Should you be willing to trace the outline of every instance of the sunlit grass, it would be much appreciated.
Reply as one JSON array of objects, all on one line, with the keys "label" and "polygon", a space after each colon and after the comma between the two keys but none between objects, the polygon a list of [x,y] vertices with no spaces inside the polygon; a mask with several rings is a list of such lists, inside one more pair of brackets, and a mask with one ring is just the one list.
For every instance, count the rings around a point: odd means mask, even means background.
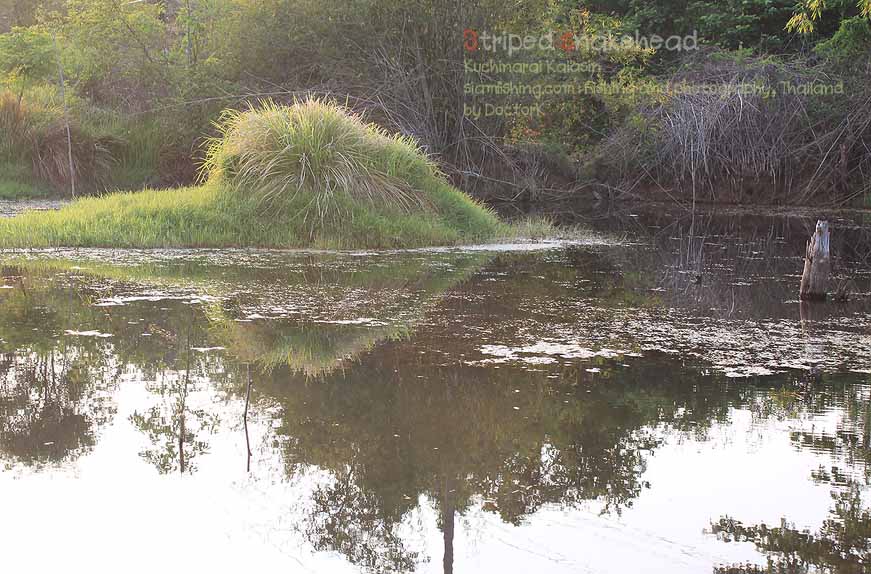
[{"label": "sunlit grass", "polygon": [[242,247],[393,248],[472,243],[530,234],[540,238],[552,227],[542,220],[520,226],[503,224],[492,212],[449,184],[444,176],[409,138],[389,135],[334,104],[308,100],[288,108],[269,104],[245,112],[228,114],[221,125],[223,136],[211,143],[205,168],[206,182],[202,187],[121,193],[82,199],[56,212],[28,213],[0,222],[0,247]]},{"label": "sunlit grass", "polygon": [[425,209],[428,205],[427,190],[443,178],[435,165],[421,152],[414,140],[398,135],[391,136],[375,125],[365,123],[360,117],[333,103],[310,99],[288,107],[266,102],[245,111],[228,110],[218,125],[221,135],[211,141],[203,170],[211,180],[218,179],[239,192],[254,195],[266,211],[279,211],[299,195],[305,195],[309,201],[299,215],[317,225],[326,218],[343,216],[341,197],[346,197],[371,204],[390,205],[407,211]]},{"label": "sunlit grass", "polygon": [[[31,212],[0,221],[0,247],[9,248],[33,247],[236,247],[249,246],[283,248],[308,247],[340,249],[458,244],[489,239],[498,235],[503,226],[490,214],[466,213],[477,206],[463,196],[454,196],[452,188],[445,190],[446,217],[436,217],[428,213],[402,213],[380,210],[342,198],[346,215],[342,220],[328,220],[315,229],[310,229],[301,218],[264,216],[257,201],[216,184],[208,184],[204,186],[172,190],[147,190],[140,192],[117,193],[100,198],[83,198],[57,211]],[[302,209],[310,199],[300,195],[288,207]]]}]

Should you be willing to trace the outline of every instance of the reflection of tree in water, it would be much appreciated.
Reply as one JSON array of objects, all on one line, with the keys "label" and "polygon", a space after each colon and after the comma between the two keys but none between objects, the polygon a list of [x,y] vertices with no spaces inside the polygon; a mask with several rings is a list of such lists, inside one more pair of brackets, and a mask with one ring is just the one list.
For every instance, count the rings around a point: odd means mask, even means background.
[{"label": "reflection of tree in water", "polygon": [[709,397],[710,401],[698,401],[693,385],[681,380],[654,379],[638,371],[603,385],[573,386],[570,380],[554,381],[543,374],[507,367],[500,369],[438,364],[439,355],[421,356],[416,346],[399,343],[380,346],[352,370],[311,381],[283,370],[272,371],[256,388],[281,403],[283,426],[276,430],[282,436],[290,473],[311,464],[329,472],[332,479],[318,489],[303,529],[316,548],[340,551],[352,562],[373,571],[410,571],[423,556],[397,534],[423,496],[435,504],[445,541],[444,570],[451,571],[455,518],[477,505],[514,525],[546,505],[572,506],[595,500],[604,511],[618,511],[631,503],[647,485],[642,478],[646,455],[660,443],[655,424],[666,422],[696,430],[720,415],[726,397]]},{"label": "reflection of tree in water", "polygon": [[336,551],[345,555],[349,561],[364,568],[381,572],[407,572],[413,570],[418,560],[419,554],[406,548],[398,532],[401,516],[385,516],[376,493],[364,491],[356,482],[354,468],[349,468],[344,475],[338,476],[328,485],[319,485],[313,493],[311,511],[305,533],[318,551]]},{"label": "reflection of tree in water", "polygon": [[0,355],[0,450],[27,464],[58,462],[68,458],[76,458],[95,445],[95,429],[108,421],[115,412],[105,390],[98,388],[102,382],[99,372],[87,362],[87,357],[70,352],[65,356],[61,352],[34,353],[20,352]]},{"label": "reflection of tree in water", "polygon": [[192,473],[197,469],[193,460],[208,451],[209,445],[202,435],[215,433],[219,422],[218,417],[202,408],[191,408],[188,404],[191,385],[186,374],[179,375],[167,374],[158,385],[148,385],[149,391],[160,396],[160,403],[143,412],[137,411],[130,418],[135,426],[147,436],[153,446],[140,453],[145,460],[154,465],[161,474],[176,472],[185,473]]},{"label": "reflection of tree in water", "polygon": [[197,408],[189,403],[192,391],[196,391],[196,382],[191,380],[192,371],[199,371],[201,367],[194,356],[192,337],[199,324],[188,310],[189,320],[186,336],[179,337],[169,336],[170,340],[180,347],[179,352],[175,354],[180,364],[178,369],[164,371],[158,375],[158,383],[148,385],[148,390],[159,397],[160,402],[144,412],[136,411],[131,416],[131,422],[147,436],[152,446],[139,454],[163,475],[177,471],[182,474],[196,472],[194,460],[208,451],[209,445],[202,435],[215,433],[219,423],[218,416],[202,408]]},{"label": "reflection of tree in water", "polygon": [[793,444],[800,448],[829,455],[832,461],[831,468],[822,467],[812,475],[815,480],[845,487],[855,480],[871,481],[871,386],[860,376],[835,377],[818,374],[808,374],[790,380],[783,384],[766,387],[746,384],[743,394],[755,417],[762,420],[774,417],[781,420],[799,419],[806,413],[838,413],[834,428],[828,428],[824,425],[815,426],[809,429],[801,428],[791,431],[790,438]]},{"label": "reflection of tree in water", "polygon": [[715,567],[716,574],[746,574],[769,573],[802,574],[813,572],[840,574],[864,574],[871,571],[871,510],[863,507],[860,488],[852,484],[848,490],[833,494],[834,504],[829,517],[817,533],[797,529],[782,519],[780,526],[772,527],[762,524],[755,526],[745,526],[740,522],[731,518],[723,518],[712,526],[712,533],[725,542],[750,542],[768,557],[766,567],[747,564]]},{"label": "reflection of tree in water", "polygon": [[871,389],[861,377],[831,377],[817,374],[802,376],[763,392],[753,387],[745,389],[746,400],[757,418],[799,419],[809,414],[838,412],[834,431],[825,429],[797,430],[790,432],[791,441],[795,447],[829,455],[832,462],[830,468],[821,467],[811,474],[814,481],[831,484],[834,504],[830,511],[830,516],[816,533],[798,529],[784,518],[778,526],[759,525],[747,526],[735,518],[725,517],[712,525],[712,533],[725,542],[741,541],[753,543],[769,559],[764,567],[748,564],[719,566],[714,572],[741,574],[771,573],[802,574],[813,572],[840,574],[864,574],[871,571],[871,510],[863,505],[861,484],[869,484],[871,473]]},{"label": "reflection of tree in water", "polygon": [[[3,268],[0,272],[4,283],[15,283],[2,291],[0,298],[0,339],[4,353],[0,353],[0,451],[23,463],[33,465],[58,462],[80,456],[94,446],[97,429],[111,418],[115,410],[109,395],[114,382],[105,354],[106,341],[84,337],[72,341],[61,337],[66,322],[73,318],[84,321],[92,311],[82,311],[81,301],[61,285],[43,279],[31,280],[18,276],[15,269]],[[58,301],[54,306],[43,305],[46,295]]]},{"label": "reflection of tree in water", "polygon": [[[427,316],[431,324],[418,329],[413,341],[383,341],[393,331],[343,325],[300,325],[292,320],[234,323],[232,309],[207,317],[181,302],[141,303],[112,308],[110,316],[71,296],[73,314],[53,327],[55,333],[85,325],[114,335],[104,353],[126,369],[133,365],[159,401],[154,406],[136,412],[131,419],[153,444],[142,455],[161,472],[193,472],[192,462],[208,449],[207,437],[218,423],[196,401],[200,384],[212,384],[233,367],[197,361],[191,344],[227,346],[227,354],[264,370],[253,387],[283,409],[281,435],[290,474],[313,465],[331,475],[314,493],[303,529],[317,549],[341,551],[352,562],[373,571],[410,571],[425,557],[402,536],[403,527],[423,496],[434,504],[444,539],[444,570],[451,571],[456,517],[478,506],[515,525],[546,505],[575,505],[593,501],[606,510],[618,511],[631,504],[647,485],[642,478],[646,458],[668,432],[702,435],[713,421],[727,421],[731,407],[753,407],[762,416],[788,416],[842,407],[850,413],[835,437],[795,435],[796,444],[841,455],[849,444],[856,456],[845,464],[852,467],[868,449],[868,397],[857,397],[853,404],[828,381],[806,388],[774,378],[724,387],[698,377],[677,361],[661,365],[647,355],[642,368],[625,370],[603,364],[594,378],[585,373],[584,364],[550,369],[555,379],[507,365],[498,368],[466,366],[456,358],[480,340],[481,331],[459,324],[498,332],[492,317],[505,319],[505,331],[516,328],[518,302],[545,288],[544,306],[566,296],[562,282],[579,289],[588,274],[578,266],[546,265],[548,272],[561,273],[561,281],[513,280],[494,295],[473,300],[475,309],[451,309],[451,301],[468,302],[475,285]],[[32,402],[47,395],[61,406],[79,402],[77,408],[52,408],[44,412],[78,414],[87,392],[61,386],[43,375],[44,367],[32,369],[31,384],[1,387],[0,398],[6,412],[17,413],[8,397]],[[610,272],[587,288],[597,300],[613,292],[612,302],[636,306],[638,302],[621,294],[635,288],[635,278],[626,275],[612,286]],[[29,452],[38,452],[41,425],[33,424],[17,434],[30,440]],[[65,452],[93,443],[93,436],[83,429],[57,432],[80,436]],[[833,472],[819,479],[845,483],[847,474]],[[44,298],[54,306],[67,300],[49,292]],[[8,323],[23,333],[23,320],[14,315]],[[430,326],[444,320],[448,328],[442,333]],[[43,336],[40,343],[55,349],[57,342]],[[408,307],[415,306],[402,297],[392,297]],[[82,339],[76,345],[97,345]],[[8,444],[4,427],[2,449]]]},{"label": "reflection of tree in water", "polygon": [[[161,403],[131,418],[155,445],[143,455],[163,472],[191,470],[190,461],[208,448],[201,435],[216,425],[215,417],[188,403],[197,383],[190,378],[195,365],[178,365],[192,359],[190,338],[178,337],[177,333],[201,332],[208,319],[179,300],[159,302],[166,312],[155,313],[154,303],[114,306],[109,314],[91,303],[112,292],[94,280],[81,282],[76,277],[38,272],[19,276],[20,269],[6,268],[16,282],[16,288],[3,290],[0,299],[0,339],[11,352],[0,355],[0,449],[29,464],[59,460],[84,453],[96,443],[95,429],[116,412],[110,397],[119,374],[134,368],[142,378],[157,380],[150,388],[161,398]],[[112,335],[107,338],[71,334],[66,331],[93,331]]]},{"label": "reflection of tree in water", "polygon": [[[191,328],[202,343],[230,347],[230,354],[243,361],[267,365],[289,363],[309,374],[340,367],[349,356],[364,352],[384,338],[403,335],[404,325],[378,330],[344,325],[330,331],[291,324],[285,329],[234,322],[233,307],[214,313],[196,311],[174,295],[156,294],[134,281],[150,276],[147,269],[95,265],[109,280],[64,262],[34,262],[1,270],[17,287],[4,291],[0,300],[0,337],[9,349],[46,353],[68,348],[96,363],[110,365],[116,376],[133,368],[140,379],[155,381],[147,387],[160,398],[158,404],[132,414],[131,421],[146,434],[152,445],[142,455],[162,472],[193,471],[192,461],[209,448],[204,436],[214,431],[217,419],[195,403],[204,380],[193,375],[198,372],[214,384],[223,374],[221,369],[191,361]],[[337,301],[374,298],[381,297],[381,312],[389,316],[410,310],[418,318],[421,305],[411,305],[396,293],[415,295],[426,301],[468,276],[487,255],[408,256],[373,266],[341,261],[326,280],[330,287],[335,282]],[[73,424],[87,425],[75,408],[50,409],[50,404],[39,410],[26,402],[31,394],[25,376],[16,380],[13,390],[8,380],[0,404],[6,413],[4,440],[25,441],[23,426],[51,422],[55,427],[68,426],[61,439],[42,441],[36,427],[31,428],[29,455],[36,456],[49,445],[62,450],[64,440],[92,445],[95,439],[86,428],[74,429]],[[321,260],[302,269],[320,271],[316,277],[282,270],[266,272],[270,281],[278,283],[281,296],[297,295],[321,300],[324,290]],[[66,391],[70,402],[78,389],[54,377],[42,386],[59,396]],[[92,331],[112,335],[108,339],[63,336],[66,331]],[[246,282],[265,273],[242,266],[231,271]],[[108,297],[122,301],[109,307],[94,306],[95,302]],[[178,272],[184,277],[194,270],[200,278],[210,276],[206,267]],[[29,373],[30,381],[41,381],[38,370]],[[178,293],[197,293],[189,288],[177,288]],[[248,295],[241,298],[249,305],[257,303]],[[163,271],[175,278],[172,265]],[[63,377],[75,376],[75,372],[65,371]],[[277,302],[265,297],[271,307]]]},{"label": "reflection of tree in water", "polygon": [[[373,571],[407,571],[427,556],[398,534],[423,496],[434,504],[444,539],[444,572],[452,571],[455,517],[477,506],[515,525],[546,505],[572,506],[593,502],[605,512],[618,512],[632,503],[648,485],[643,479],[646,458],[667,437],[691,436],[704,441],[712,423],[728,423],[733,408],[750,409],[759,420],[783,417],[802,419],[809,414],[842,412],[838,433],[842,442],[831,452],[849,470],[862,469],[868,448],[868,386],[857,384],[857,377],[823,377],[814,383],[805,377],[778,376],[733,384],[689,370],[674,359],[646,357],[643,369],[623,369],[606,363],[592,379],[582,366],[563,366],[544,374],[504,365],[497,369],[443,363],[442,353],[419,353],[420,349],[446,349],[444,340],[429,346],[420,332],[414,344],[399,342],[379,346],[352,369],[311,381],[280,368],[263,377],[256,388],[281,403],[283,425],[279,429],[291,474],[311,464],[330,473],[332,479],[318,490],[303,529],[316,548],[340,551],[352,562]],[[819,450],[819,444],[795,443]]]}]

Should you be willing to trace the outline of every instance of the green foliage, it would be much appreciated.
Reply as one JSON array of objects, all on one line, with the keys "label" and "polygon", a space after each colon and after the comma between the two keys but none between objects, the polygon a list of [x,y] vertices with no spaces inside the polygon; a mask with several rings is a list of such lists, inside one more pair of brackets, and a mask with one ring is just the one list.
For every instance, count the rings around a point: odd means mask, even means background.
[{"label": "green foliage", "polygon": [[17,86],[20,101],[25,91],[33,82],[44,79],[57,71],[57,55],[50,35],[37,29],[27,28],[14,28],[10,33],[0,35],[0,72],[4,77],[6,83]]},{"label": "green foliage", "polygon": [[[16,179],[13,172],[12,179],[6,179],[10,175],[4,175],[4,179],[0,179],[0,199],[10,201],[44,198],[50,196],[50,190],[46,188],[24,182],[20,179]],[[7,169],[14,170],[15,166],[11,166],[0,164],[0,172],[7,174]]]},{"label": "green foliage", "polygon": [[37,16],[40,11],[49,10],[56,10],[60,8],[65,0],[0,0],[0,33],[6,32],[13,28],[30,26],[37,23]]},{"label": "green foliage", "polygon": [[251,80],[257,78],[276,84],[282,84],[302,73],[313,83],[318,83],[322,77],[319,67],[334,56],[339,57],[342,46],[330,37],[338,34],[337,26],[348,14],[350,8],[337,13],[335,2],[318,2],[306,0],[264,0],[255,2],[214,0],[205,3],[208,7],[198,7],[198,14],[208,11],[213,14],[210,34],[200,37],[205,45],[199,50],[208,52],[221,60],[229,77]]},{"label": "green foliage", "polygon": [[871,24],[866,18],[856,17],[843,20],[837,33],[831,38],[818,44],[814,49],[818,54],[838,64],[846,64],[867,59],[871,49]]},{"label": "green foliage", "polygon": [[[814,31],[821,40],[834,33],[842,19],[858,15],[868,16],[871,0],[801,0],[797,3],[793,0],[669,0],[655,2],[640,0],[605,0],[586,3],[592,10],[615,14],[624,20],[624,27],[631,30],[637,29],[643,35],[657,34],[663,36],[688,34],[697,31],[701,42],[732,50],[747,47],[760,51],[780,53],[803,50],[802,41],[796,41],[795,33],[808,34]],[[674,54],[661,53],[661,57],[673,59]]]},{"label": "green foliage", "polygon": [[710,1],[692,2],[691,13],[698,16],[699,34],[710,42],[725,48],[734,49],[745,47],[755,48],[764,51],[783,51],[791,39],[783,31],[785,23],[790,18],[795,0],[730,0],[726,2],[714,2]]},{"label": "green foliage", "polygon": [[[747,46],[765,50],[781,51],[789,43],[789,36],[784,33],[783,27],[791,15],[795,4],[794,0],[669,0],[653,3],[640,0],[593,2],[601,10],[611,9],[624,18],[626,28],[638,30],[643,35],[657,34],[662,37],[698,33],[700,41],[731,49]],[[660,54],[667,57],[675,55]]]},{"label": "green foliage", "polygon": [[72,84],[78,85],[81,92],[97,101],[118,104],[142,99],[159,93],[168,76],[170,58],[165,54],[167,29],[163,17],[162,3],[136,2],[123,2],[119,0],[66,0],[63,13],[53,13],[45,16],[45,26],[55,31],[60,36],[65,68]]},{"label": "green foliage", "polygon": [[[96,107],[88,100],[72,95],[67,100],[71,122],[74,167],[77,174],[80,193],[93,193],[107,190],[139,188],[145,185],[162,183],[158,177],[172,130],[166,128],[164,121],[145,116],[125,117],[112,110]],[[35,85],[28,89],[20,102],[18,95],[8,91],[0,91],[0,162],[8,166],[1,173],[6,181],[63,194],[69,189],[67,146],[63,108],[55,85]]]},{"label": "green foliage", "polygon": [[[23,99],[7,91],[0,91],[0,128],[5,136],[0,141],[0,160],[16,166],[13,175],[7,172],[6,176],[20,184],[30,184],[62,190],[67,189],[71,178],[69,159],[70,150],[62,108],[50,99],[40,101],[38,97]],[[100,190],[110,186],[111,172],[116,163],[117,152],[123,143],[108,135],[96,133],[82,128],[74,120],[70,126],[72,160],[77,179],[82,182],[85,189]]]},{"label": "green foliage", "polygon": [[[596,0],[580,3],[568,0],[534,0],[518,4],[492,0],[452,3],[441,0],[178,0],[172,2],[111,0],[0,0],[0,71],[3,87],[10,88],[32,116],[40,109],[51,110],[46,129],[32,130],[27,149],[57,150],[55,110],[59,109],[56,79],[59,58],[67,80],[67,95],[83,162],[105,167],[82,169],[82,186],[96,191],[194,183],[204,139],[217,134],[214,124],[224,109],[246,110],[250,102],[269,97],[286,104],[299,94],[334,94],[386,130],[413,136],[452,181],[482,198],[491,187],[512,198],[534,177],[510,162],[510,148],[527,144],[555,152],[546,164],[587,162],[631,118],[661,104],[659,91],[668,79],[694,59],[697,53],[649,49],[633,41],[602,51],[585,48],[572,51],[533,49],[514,55],[465,52],[462,41],[464,29],[532,35],[569,32],[591,36],[696,36],[705,55],[713,46],[751,60],[767,54],[807,56],[812,48],[848,79],[867,61],[869,0],[778,0]],[[349,179],[348,172],[378,171],[366,157],[345,155],[346,165],[323,182],[312,212],[323,216],[333,209],[328,198],[334,188],[376,199],[375,193],[407,209],[418,206],[420,198],[390,178],[376,182],[380,175]],[[470,73],[463,68],[465,60],[494,58],[499,61],[540,62],[544,60],[589,65],[588,73]],[[469,83],[503,82],[533,88],[574,85],[576,93],[480,95],[463,91]],[[467,105],[539,104],[534,113],[474,118],[466,113]],[[39,177],[56,185],[65,178],[58,162],[35,167],[31,151],[15,157]],[[306,159],[318,160],[327,148],[304,151]],[[822,105],[809,110],[810,115],[827,115]],[[539,181],[539,189],[548,189],[551,182]]]},{"label": "green foliage", "polygon": [[[826,10],[837,9],[843,14],[847,12],[848,18],[851,14],[846,10],[851,3],[847,0],[801,0],[798,4],[794,13],[786,25],[786,30],[806,35],[814,32],[816,28],[816,22],[822,19]],[[871,0],[855,0],[855,10],[864,18],[871,18]]]}]

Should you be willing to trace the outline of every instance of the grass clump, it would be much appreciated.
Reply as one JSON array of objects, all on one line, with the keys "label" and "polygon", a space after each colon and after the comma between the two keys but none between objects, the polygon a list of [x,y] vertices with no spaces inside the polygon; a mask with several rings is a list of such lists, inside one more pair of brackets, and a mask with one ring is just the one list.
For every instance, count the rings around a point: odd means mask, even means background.
[{"label": "grass clump", "polygon": [[97,247],[295,247],[346,248],[407,247],[456,244],[491,240],[512,234],[512,228],[453,186],[410,138],[390,135],[334,103],[310,100],[285,107],[266,102],[243,112],[227,112],[220,123],[220,136],[210,142],[203,172],[205,183],[199,187],[111,194],[103,197],[82,199],[56,212],[27,213],[0,223],[0,247],[92,246]]},{"label": "grass clump", "polygon": [[228,110],[219,123],[221,135],[211,141],[203,171],[221,180],[238,192],[252,194],[265,210],[280,211],[302,193],[309,201],[299,215],[305,218],[312,217],[320,220],[343,215],[340,196],[380,206],[393,205],[408,211],[425,208],[429,205],[423,191],[412,186],[412,180],[423,188],[427,179],[438,178],[437,170],[411,139],[400,135],[392,136],[336,105],[316,100],[308,100],[290,107],[283,107],[270,102],[262,102],[258,109],[250,108],[246,111]]},{"label": "grass clump", "polygon": [[[8,90],[0,91],[0,164],[5,168],[1,175],[8,189],[14,187],[20,192],[16,197],[36,197],[44,195],[44,191],[52,190],[59,194],[68,194],[72,177],[66,128],[61,104],[53,101],[42,90],[32,89],[24,99]],[[116,166],[115,156],[122,143],[111,136],[91,133],[72,120],[70,127],[70,135],[72,142],[72,169],[81,191],[95,191],[109,186],[112,172]]]},{"label": "grass clump", "polygon": [[68,91],[66,99],[72,147],[72,171],[70,165],[64,106],[55,86],[37,84],[19,93],[0,87],[0,181],[11,187],[14,182],[22,195],[9,196],[23,198],[50,195],[67,198],[71,196],[71,180],[74,173],[77,195],[95,195],[118,190],[130,190],[169,181],[193,182],[197,173],[188,167],[190,146],[179,141],[179,132],[189,128],[179,126],[179,118],[148,115],[124,115],[110,109],[98,107]]}]

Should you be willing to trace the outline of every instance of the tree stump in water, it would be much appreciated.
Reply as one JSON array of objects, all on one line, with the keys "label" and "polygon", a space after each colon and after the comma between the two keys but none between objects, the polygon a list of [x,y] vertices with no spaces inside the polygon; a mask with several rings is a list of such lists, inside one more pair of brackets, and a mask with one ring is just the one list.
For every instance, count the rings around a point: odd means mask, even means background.
[{"label": "tree stump in water", "polygon": [[830,272],[830,254],[829,227],[827,221],[819,220],[816,225],[815,232],[807,243],[803,274],[801,279],[800,292],[800,299],[804,301],[821,301],[826,299]]}]

